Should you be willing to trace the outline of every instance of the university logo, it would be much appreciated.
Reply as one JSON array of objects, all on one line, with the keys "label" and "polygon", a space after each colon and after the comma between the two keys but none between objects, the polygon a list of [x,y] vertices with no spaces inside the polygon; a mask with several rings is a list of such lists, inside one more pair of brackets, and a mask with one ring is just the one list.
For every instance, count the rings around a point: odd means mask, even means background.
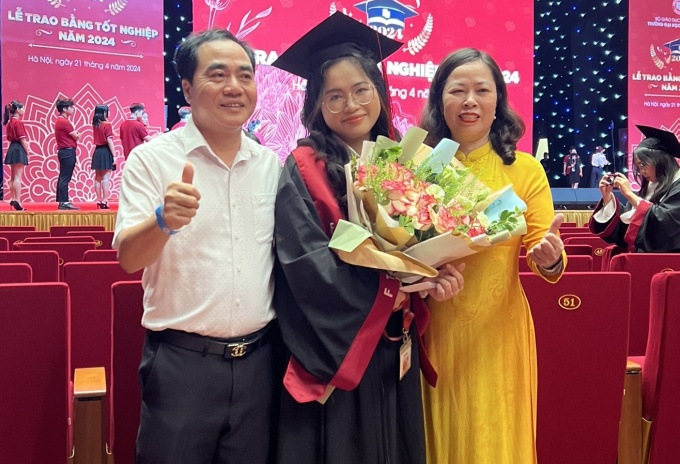
[{"label": "university logo", "polygon": [[672,7],[675,13],[679,15],[680,15],[680,0],[673,0],[672,5]]},{"label": "university logo", "polygon": [[[662,70],[668,66],[674,61],[680,61],[680,39],[677,39],[664,44],[664,48],[660,47],[655,47],[654,45],[650,45],[650,55],[653,62],[658,69]],[[676,1],[680,2],[680,0]]]},{"label": "university logo", "polygon": [[[402,51],[415,55],[425,47],[433,31],[433,17],[429,12],[425,15],[423,27],[416,36],[412,36],[411,30],[406,27],[409,20],[420,16],[417,10],[420,6],[420,0],[415,0],[415,6],[410,6],[397,0],[367,0],[353,5],[355,9],[360,11],[364,15],[358,14],[354,11],[350,12],[343,8],[344,13],[368,25],[380,33],[396,40],[405,42]],[[333,14],[338,10],[334,1],[330,6],[329,14]]]}]

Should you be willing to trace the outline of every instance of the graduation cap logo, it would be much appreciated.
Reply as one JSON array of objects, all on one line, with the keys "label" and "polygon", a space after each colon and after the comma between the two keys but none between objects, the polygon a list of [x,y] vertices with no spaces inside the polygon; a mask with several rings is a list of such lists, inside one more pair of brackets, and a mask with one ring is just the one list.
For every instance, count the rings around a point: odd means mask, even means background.
[{"label": "graduation cap logo", "polygon": [[419,15],[413,8],[403,4],[396,0],[367,0],[356,4],[353,6],[366,14],[368,25],[376,29],[382,27],[386,29],[403,30],[405,26],[406,19]]},{"label": "graduation cap logo", "polygon": [[680,39],[677,39],[672,41],[665,44],[663,45],[666,47],[670,50],[671,55],[680,55]]},{"label": "graduation cap logo", "polygon": [[[355,8],[365,13],[367,24],[379,32],[397,40],[405,42],[403,50],[411,55],[416,55],[426,46],[433,31],[434,21],[432,14],[428,13],[424,18],[423,27],[417,35],[413,36],[407,33],[414,29],[406,29],[406,21],[413,18],[420,16],[416,9],[397,0],[364,0],[354,5]],[[421,4],[418,0],[417,5]]]},{"label": "graduation cap logo", "polygon": [[651,148],[664,151],[669,154],[677,158],[680,158],[680,142],[675,134],[672,132],[665,130],[648,126],[636,125],[636,126],[643,134],[646,138],[653,138],[659,141],[651,145],[647,145],[647,148]]}]

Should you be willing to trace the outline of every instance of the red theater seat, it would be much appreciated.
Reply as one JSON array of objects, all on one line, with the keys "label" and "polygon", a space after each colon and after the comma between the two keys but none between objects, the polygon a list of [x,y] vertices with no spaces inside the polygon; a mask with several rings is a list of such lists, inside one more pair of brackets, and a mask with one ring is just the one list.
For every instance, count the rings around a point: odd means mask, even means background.
[{"label": "red theater seat", "polygon": [[591,237],[595,235],[590,232],[591,231],[585,231],[573,232],[569,231],[567,232],[563,232],[565,233],[560,232],[560,237],[561,237],[563,241],[569,238],[574,237]]},{"label": "red theater seat", "polygon": [[[578,255],[574,256],[569,256],[566,271],[569,272],[591,272],[593,269],[593,259],[589,256]],[[527,263],[527,258],[524,256],[520,256],[519,260],[519,272],[532,272],[529,267]]]},{"label": "red theater seat", "polygon": [[[54,236],[66,236],[68,232],[73,231],[81,232],[88,231],[104,231],[106,230],[104,226],[94,225],[80,225],[78,226],[51,226],[49,235]],[[87,235],[86,233],[82,235]]]},{"label": "red theater seat", "polygon": [[63,242],[48,242],[44,243],[40,242],[35,243],[31,242],[22,242],[13,244],[13,250],[26,251],[53,250],[59,254],[60,280],[63,280],[63,264],[71,262],[82,262],[85,251],[95,249],[95,242],[83,242],[69,243]]},{"label": "red theater seat", "polygon": [[577,227],[577,223],[575,222],[562,222],[562,225],[561,223],[560,228],[573,228]]},{"label": "red theater seat", "polygon": [[55,282],[59,281],[59,254],[55,251],[10,251],[8,252],[0,252],[0,263],[25,263],[29,264],[32,270],[33,282]]},{"label": "red theater seat", "polygon": [[643,398],[643,417],[651,423],[648,452],[650,464],[666,464],[677,463],[680,455],[680,442],[678,434],[680,427],[680,399],[678,395],[680,388],[680,317],[679,307],[680,297],[680,272],[668,272],[654,275],[651,282],[650,317],[650,330],[642,372]]},{"label": "red theater seat", "polygon": [[33,226],[0,226],[0,231],[35,231],[35,227]]},{"label": "red theater seat", "polygon": [[521,273],[521,281],[530,304],[535,327],[538,362],[537,451],[539,463],[560,464],[591,463],[615,463],[617,458],[619,422],[621,411],[626,363],[629,305],[631,277],[624,273],[565,273],[557,284],[551,284],[532,274]]},{"label": "red theater seat", "polygon": [[142,271],[130,274],[124,271],[117,262],[73,262],[64,264],[64,282],[69,285],[71,296],[72,363],[74,369],[83,367],[98,366],[106,366],[106,375],[110,378],[110,329],[112,309],[111,300],[111,287],[115,282],[134,281],[140,280]]},{"label": "red theater seat", "polygon": [[2,237],[0,237],[0,251],[8,251],[9,249],[9,242],[6,238]]},{"label": "red theater seat", "polygon": [[84,243],[95,242],[94,238],[90,236],[87,237],[83,236],[72,237],[68,236],[58,237],[28,237],[22,241],[25,243]]},{"label": "red theater seat", "polygon": [[32,283],[32,270],[30,265],[26,263],[0,263],[0,284],[17,283]]},{"label": "red theater seat", "polygon": [[114,232],[110,231],[91,231],[85,232],[71,231],[66,233],[68,237],[74,237],[82,235],[91,237],[95,240],[96,244],[98,250],[112,249],[112,244],[113,236]]},{"label": "red theater seat", "polygon": [[105,249],[101,250],[96,248],[95,250],[91,250],[85,251],[83,260],[87,262],[92,261],[97,261],[101,262],[106,261],[118,261],[117,254],[117,250],[109,249]]},{"label": "red theater seat", "polygon": [[573,256],[580,255],[591,256],[592,252],[592,248],[588,245],[577,244],[579,245],[569,244],[570,245],[564,244],[564,250],[568,256]]},{"label": "red theater seat", "polygon": [[602,257],[604,254],[604,250],[611,245],[599,237],[595,236],[589,237],[571,237],[564,239],[565,246],[568,245],[576,245],[581,244],[590,245],[592,249],[593,265],[594,270],[601,270]]},{"label": "red theater seat", "polygon": [[113,316],[111,333],[112,353],[112,372],[110,402],[110,431],[109,445],[117,464],[134,464],[135,442],[139,423],[141,404],[141,393],[137,373],[141,359],[141,355],[146,331],[141,325],[143,310],[143,289],[140,282],[123,282],[112,285]]},{"label": "red theater seat", "polygon": [[646,348],[649,324],[650,284],[653,276],[657,273],[665,271],[680,271],[680,254],[625,253],[613,257],[609,265],[609,270],[613,272],[627,272],[631,274],[634,283],[631,293],[631,306],[629,348],[629,356],[644,356]]},{"label": "red theater seat", "polygon": [[[592,252],[591,247],[587,245],[568,245],[564,244],[564,250],[568,256],[581,255],[585,255],[590,256]],[[520,250],[520,256],[526,256],[526,249],[523,245]]]},{"label": "red theater seat", "polygon": [[48,237],[50,233],[39,231],[0,231],[0,237],[7,239],[9,244],[9,248],[11,251],[13,244],[17,241],[22,241],[29,237]]},{"label": "red theater seat", "polygon": [[71,454],[69,439],[70,403],[70,376],[69,297],[67,284],[59,283],[0,285],[0,299],[3,303],[3,308],[0,312],[0,431],[0,462],[10,464],[65,463]]}]

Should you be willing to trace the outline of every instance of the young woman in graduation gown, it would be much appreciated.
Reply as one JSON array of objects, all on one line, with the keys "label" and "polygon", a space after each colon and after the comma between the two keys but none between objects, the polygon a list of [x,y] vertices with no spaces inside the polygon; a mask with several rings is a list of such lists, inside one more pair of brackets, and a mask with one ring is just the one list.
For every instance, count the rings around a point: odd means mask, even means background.
[{"label": "young woman in graduation gown", "polygon": [[[388,113],[386,86],[374,59],[370,49],[378,49],[378,33],[339,13],[323,22],[285,52],[274,65],[308,79],[302,121],[310,133],[286,161],[280,181],[276,204],[275,246],[278,259],[275,305],[284,341],[291,353],[285,376],[279,423],[277,462],[283,464],[425,464],[420,368],[424,361],[419,339],[429,317],[425,303],[417,296],[408,297],[399,290],[401,284],[381,271],[344,264],[328,246],[334,226],[347,215],[346,187],[343,166],[348,163],[352,152],[360,152],[363,141],[394,132]],[[451,297],[462,285],[462,276],[451,267],[441,271],[431,295],[441,299]],[[410,368],[400,381],[400,349],[405,346],[403,333],[407,329],[410,339]],[[391,54],[400,45],[380,36],[382,54]],[[430,381],[434,381],[431,369],[427,373]],[[313,49],[323,43],[324,49]]]},{"label": "young woman in graduation gown", "polygon": [[526,246],[528,263],[534,272],[550,282],[557,282],[567,262],[562,243],[557,232],[563,216],[555,216],[548,182],[542,166],[533,156],[516,150],[516,144],[524,132],[524,124],[509,107],[507,90],[500,68],[489,55],[474,49],[463,49],[446,56],[435,74],[421,125],[430,133],[428,144],[436,144],[444,137],[451,138],[461,144],[455,156],[490,188],[498,189],[512,183],[515,192],[527,205],[526,217],[527,235],[510,239],[487,250],[465,258],[465,288],[449,301],[439,302],[428,299],[432,317],[425,336],[425,347],[439,376],[437,388],[423,388],[428,464],[535,464],[537,377],[537,359],[533,324],[530,309],[520,283],[518,266],[521,245]]},{"label": "young woman in graduation gown", "polygon": [[[609,242],[617,245],[631,252],[665,253],[670,252],[680,252],[680,169],[677,162],[680,157],[680,143],[674,134],[670,132],[646,126],[637,126],[646,137],[634,151],[634,162],[636,174],[641,185],[641,189],[637,194],[632,191],[630,183],[625,175],[619,173],[601,178],[599,186],[603,198],[598,204],[589,222],[590,230]],[[625,206],[613,194],[613,188],[618,188],[628,201]]]}]

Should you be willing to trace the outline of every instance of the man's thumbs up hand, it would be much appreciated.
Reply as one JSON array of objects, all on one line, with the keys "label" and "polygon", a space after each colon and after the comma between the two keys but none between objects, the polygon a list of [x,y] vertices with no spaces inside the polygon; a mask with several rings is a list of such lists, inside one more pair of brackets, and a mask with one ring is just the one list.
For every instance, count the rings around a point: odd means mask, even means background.
[{"label": "man's thumbs up hand", "polygon": [[163,213],[163,217],[167,227],[172,230],[176,230],[189,224],[197,212],[199,206],[200,194],[193,184],[194,178],[194,168],[192,164],[187,162],[182,170],[181,182],[173,182],[167,188],[164,198]]}]

